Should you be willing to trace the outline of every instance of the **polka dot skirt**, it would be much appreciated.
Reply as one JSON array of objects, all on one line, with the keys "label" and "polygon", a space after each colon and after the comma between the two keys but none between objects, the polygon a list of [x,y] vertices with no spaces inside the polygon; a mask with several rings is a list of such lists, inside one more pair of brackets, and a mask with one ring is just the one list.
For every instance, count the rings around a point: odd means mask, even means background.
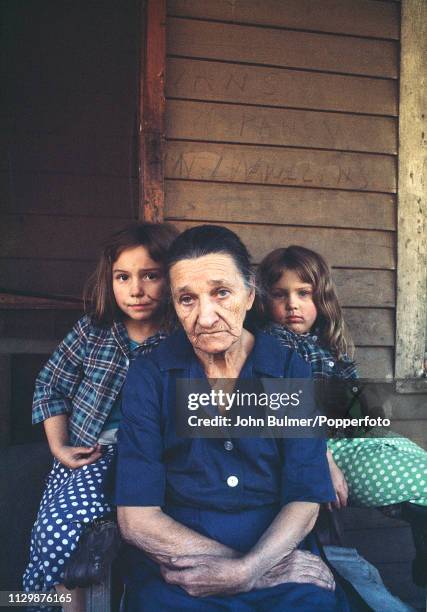
[{"label": "polka dot skirt", "polygon": [[334,439],[328,441],[328,446],[332,452],[335,462],[343,472],[349,487],[349,501],[351,505],[365,507],[376,507],[399,503],[406,501],[421,505],[427,506],[427,452],[409,439],[393,434],[386,437],[375,437],[375,430],[368,434],[373,437],[349,439]]},{"label": "polka dot skirt", "polygon": [[30,560],[23,577],[24,590],[31,592],[52,590],[55,584],[62,584],[64,568],[68,559],[77,545],[81,533],[90,522],[111,512],[113,508],[111,503],[113,487],[114,461],[116,454],[116,445],[110,445],[105,447],[102,457],[96,462],[74,470],[64,466],[56,460],[46,482],[46,486],[37,517],[31,535]]}]

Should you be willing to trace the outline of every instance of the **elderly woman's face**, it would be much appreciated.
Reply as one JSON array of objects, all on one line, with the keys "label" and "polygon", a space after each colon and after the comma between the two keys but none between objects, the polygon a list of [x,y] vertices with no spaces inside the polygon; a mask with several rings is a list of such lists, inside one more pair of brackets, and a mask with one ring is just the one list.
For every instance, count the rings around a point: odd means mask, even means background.
[{"label": "elderly woman's face", "polygon": [[181,260],[173,265],[170,272],[172,295],[177,315],[186,332],[188,337],[194,348],[209,353],[220,353],[228,350],[241,337],[244,319],[247,311],[252,307],[255,293],[247,287],[231,256],[224,254],[209,254],[198,258]]}]

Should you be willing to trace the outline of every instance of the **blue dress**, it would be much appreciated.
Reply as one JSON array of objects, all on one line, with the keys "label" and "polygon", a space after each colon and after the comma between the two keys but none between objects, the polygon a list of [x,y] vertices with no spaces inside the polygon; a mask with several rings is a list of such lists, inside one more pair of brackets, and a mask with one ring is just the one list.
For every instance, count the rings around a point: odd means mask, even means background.
[{"label": "blue dress", "polygon": [[[130,368],[123,393],[123,413],[118,440],[118,469],[116,487],[116,502],[118,506],[161,506],[164,512],[191,529],[243,553],[251,549],[271,523],[283,505],[294,501],[327,502],[335,499],[327,462],[325,441],[318,439],[231,438],[227,439],[187,438],[177,437],[175,415],[175,386],[178,378],[205,379],[204,371],[184,333],[180,331],[171,336],[148,356],[137,358]],[[195,610],[212,611],[286,610],[323,611],[348,610],[345,599],[339,590],[334,593],[310,584],[290,583],[231,596],[198,598],[190,596],[179,586],[166,584],[155,565],[139,550],[130,546],[125,580],[127,585],[127,610],[138,612]],[[243,367],[239,379],[282,378],[310,378],[310,366],[294,352],[279,345],[276,339],[260,332],[256,334],[254,347]],[[309,536],[299,547],[316,552]]]}]

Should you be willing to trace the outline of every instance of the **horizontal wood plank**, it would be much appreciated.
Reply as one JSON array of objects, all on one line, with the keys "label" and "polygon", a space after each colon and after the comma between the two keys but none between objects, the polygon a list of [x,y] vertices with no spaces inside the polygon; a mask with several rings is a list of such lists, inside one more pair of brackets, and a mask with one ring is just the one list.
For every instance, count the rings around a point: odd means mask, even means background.
[{"label": "horizontal wood plank", "polygon": [[355,358],[358,368],[359,375],[363,378],[376,379],[382,380],[383,379],[389,380],[393,379],[394,350],[389,347],[356,347]]},{"label": "horizontal wood plank", "polygon": [[391,118],[297,110],[267,108],[238,105],[169,100],[166,127],[166,136],[173,139],[196,140],[271,145],[289,146],[396,154],[397,150],[397,121]]},{"label": "horizontal wood plank", "polygon": [[117,223],[125,224],[130,221],[136,216],[137,200],[137,179],[126,177],[90,176],[80,176],[65,174],[19,174],[14,173],[12,178],[9,173],[3,172],[0,176],[0,196],[2,203],[2,211],[10,213],[24,213],[62,215],[89,215],[99,217],[118,217]]},{"label": "horizontal wood plank", "polygon": [[0,259],[0,287],[13,291],[29,291],[41,293],[50,293],[69,296],[80,297],[86,280],[95,268],[95,261],[68,261],[42,260],[32,258],[28,259]]},{"label": "horizontal wood plank", "polygon": [[7,339],[21,339],[26,341],[33,340],[62,339],[71,329],[74,324],[83,314],[83,308],[66,310],[58,308],[54,308],[43,310],[31,308],[27,310],[0,310],[0,335],[2,339],[2,349]]},{"label": "horizontal wood plank", "polygon": [[98,257],[102,243],[112,232],[117,230],[117,220],[113,218],[104,219],[73,217],[24,215],[0,215],[0,223],[3,229],[4,237],[0,244],[0,258],[20,258],[82,260],[92,260]]},{"label": "horizontal wood plank", "polygon": [[[427,420],[427,413],[426,409],[427,401],[427,393],[423,394],[406,395],[399,393],[395,393],[391,395],[389,402],[392,418],[402,421],[405,420]],[[427,431],[427,421],[424,429]]]},{"label": "horizontal wood plank", "polygon": [[290,107],[397,116],[397,85],[395,81],[342,75],[242,65],[230,63],[199,61],[188,59],[170,58],[167,63],[166,93],[170,97],[265,105],[281,107]]},{"label": "horizontal wood plank", "polygon": [[[236,232],[247,246],[253,257],[255,263],[259,263],[264,256],[273,249],[289,244],[299,244],[320,252],[332,266],[346,267],[395,269],[395,261],[394,237],[391,233],[377,231],[319,228],[315,231],[311,228],[287,226],[255,225],[218,223]],[[174,221],[174,225],[180,230],[199,225],[199,223],[180,221]]]},{"label": "horizontal wood plank", "polygon": [[427,450],[427,418],[416,420],[401,420],[393,419],[393,430],[403,436],[407,437]]},{"label": "horizontal wood plank", "polygon": [[12,159],[15,173],[63,173],[84,175],[88,176],[92,174],[122,177],[137,176],[136,162],[131,159],[131,148],[130,141],[123,136],[113,137],[106,135],[102,138],[95,140],[88,134],[80,134],[76,139],[63,136],[51,135],[46,135],[42,138],[30,135],[26,138],[6,144],[1,153],[0,171],[8,172],[8,160]]},{"label": "horizontal wood plank", "polygon": [[388,41],[284,30],[180,19],[170,17],[167,21],[167,51],[169,55],[249,63],[261,65],[278,66],[389,78],[398,78],[398,45],[393,41]]},{"label": "horizontal wood plank", "polygon": [[332,272],[340,303],[343,306],[395,307],[395,272],[387,270],[359,270],[333,269]]},{"label": "horizontal wood plank", "polygon": [[308,149],[293,149],[205,143],[192,143],[176,141],[168,141],[166,149],[165,170],[165,178],[279,185],[298,185],[308,187],[316,187],[386,192],[394,193],[396,189],[396,160],[390,156],[339,152],[319,151]]},{"label": "horizontal wood plank", "polygon": [[399,7],[389,2],[374,2],[370,0],[321,0],[289,0],[285,3],[281,0],[265,0],[261,3],[257,0],[239,0],[231,2],[227,0],[168,0],[168,15],[218,20],[241,23],[347,34],[395,39],[399,39]]},{"label": "horizontal wood plank", "polygon": [[395,207],[394,196],[386,194],[285,187],[281,187],[173,180],[168,180],[166,184],[165,213],[168,218],[193,220],[238,222],[245,223],[262,223],[357,228],[395,230]]},{"label": "horizontal wood plank", "polygon": [[82,301],[67,299],[58,299],[17,294],[0,292],[0,310],[17,310],[21,311],[25,309],[42,310],[50,310],[54,309],[63,310],[82,310]]},{"label": "horizontal wood plank", "polygon": [[343,314],[353,339],[357,346],[394,346],[395,340],[394,320],[395,316],[394,310],[390,309],[378,309],[364,308],[360,309],[354,308],[343,308]]}]

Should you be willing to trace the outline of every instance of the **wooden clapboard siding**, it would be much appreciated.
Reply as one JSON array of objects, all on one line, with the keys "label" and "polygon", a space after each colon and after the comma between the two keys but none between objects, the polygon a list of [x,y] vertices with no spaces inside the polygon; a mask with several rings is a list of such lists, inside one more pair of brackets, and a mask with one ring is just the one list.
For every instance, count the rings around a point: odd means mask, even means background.
[{"label": "wooden clapboard siding", "polygon": [[0,254],[0,286],[11,291],[79,295],[101,244],[109,233],[136,217],[138,202],[137,183],[138,167],[136,146],[139,31],[139,0],[125,0],[119,5],[112,0],[105,0],[101,7],[96,3],[72,3],[66,7],[61,3],[8,3],[5,12],[7,27],[1,45],[4,60],[5,126],[1,159],[0,194],[2,205],[2,235]]},{"label": "wooden clapboard siding", "polygon": [[395,199],[393,195],[378,193],[368,193],[317,189],[234,184],[215,184],[211,182],[168,180],[166,186],[165,216],[171,219],[202,220],[214,222],[221,221],[235,222],[322,226],[392,230],[395,230]]},{"label": "wooden clapboard siding", "polygon": [[[128,139],[120,135],[116,136],[106,136],[95,139],[87,133],[83,133],[78,137],[73,137],[62,132],[61,134],[44,134],[42,141],[39,135],[35,134],[19,141],[6,143],[1,155],[0,168],[1,172],[7,172],[11,160],[20,173],[38,173],[42,174],[61,173],[76,175],[129,176],[132,162],[130,156],[132,152]],[[136,177],[136,167],[132,167],[131,175]],[[9,155],[5,152],[9,150]]]},{"label": "wooden clapboard siding", "polygon": [[389,78],[398,78],[398,45],[393,41],[286,30],[199,21],[169,17],[168,22],[168,54],[173,55],[274,66],[288,67]]},{"label": "wooden clapboard siding", "polygon": [[328,0],[289,0],[282,2],[275,0],[239,0],[231,2],[227,0],[218,0],[214,3],[210,0],[168,0],[168,13],[171,15],[268,26],[339,33],[395,39],[399,39],[399,11],[395,5],[384,2],[379,3],[371,0]]},{"label": "wooden clapboard siding", "polygon": [[[368,347],[356,347],[355,358],[359,374],[362,378],[375,379],[393,379],[393,366],[394,352],[392,348],[388,347],[383,347],[372,346]],[[371,341],[375,344],[375,336]]]},{"label": "wooden clapboard siding", "polygon": [[[397,150],[397,135],[395,122],[392,118],[285,109],[275,109],[263,107],[171,100],[167,117],[166,134],[169,139],[223,141],[225,137],[228,142],[252,144],[288,146],[396,154]],[[368,140],[366,134],[370,135]]]},{"label": "wooden clapboard siding", "polygon": [[346,317],[357,346],[356,357],[363,375],[380,378],[393,376],[396,245],[396,192],[399,37],[399,4],[375,0],[325,0],[322,4],[313,0],[257,1],[168,0],[166,105],[165,216],[181,229],[205,222],[224,224],[237,232],[248,246],[257,263],[271,249],[297,243],[321,252],[333,267],[333,274]]},{"label": "wooden clapboard siding", "polygon": [[2,339],[25,338],[25,340],[42,340],[46,338],[50,338],[59,341],[68,333],[76,321],[82,314],[82,308],[76,309],[61,310],[57,308],[53,307],[49,310],[27,309],[0,311],[0,332]]},{"label": "wooden clapboard siding", "polygon": [[230,62],[226,63],[177,58],[170,58],[167,63],[166,93],[167,97],[252,104],[280,107],[309,108],[310,109],[397,116],[397,83],[390,79],[378,79],[319,72],[301,71],[293,69],[280,69],[243,65]]},{"label": "wooden clapboard siding", "polygon": [[[0,258],[14,259],[21,258],[29,258],[55,260],[68,260],[85,261],[97,258],[102,243],[108,235],[118,228],[116,218],[101,218],[91,217],[36,215],[0,215],[0,221],[5,237],[0,243]],[[23,288],[29,290],[28,286]]]},{"label": "wooden clapboard siding", "polygon": [[393,346],[395,333],[394,326],[394,311],[390,309],[354,308],[343,308],[344,317],[356,346],[367,346],[372,345],[374,339],[375,346]]},{"label": "wooden clapboard siding", "polygon": [[1,260],[0,283],[0,288],[6,288],[10,291],[22,291],[30,288],[43,294],[51,294],[77,296],[82,295],[84,284],[86,280],[95,267],[95,261],[56,260],[38,259],[32,258],[9,258]]},{"label": "wooden clapboard siding", "polygon": [[169,141],[165,161],[165,174],[166,178],[264,184],[277,185],[294,185],[395,193],[396,189],[396,179],[395,160],[392,156],[325,151],[318,151],[310,149],[293,149],[278,147],[216,144],[212,143],[191,143],[179,141]]},{"label": "wooden clapboard siding", "polygon": [[104,217],[116,217],[123,220],[133,216],[137,207],[137,179],[128,177],[106,176],[93,175],[88,176],[59,173],[55,174],[16,174],[12,178],[6,173],[0,173],[0,198],[2,202],[2,211],[9,213],[49,215],[70,215]]},{"label": "wooden clapboard siding", "polygon": [[[322,228],[318,228],[314,231],[309,227],[258,225],[217,223],[236,232],[247,245],[251,253],[255,263],[259,263],[264,256],[272,249],[281,247],[285,244],[300,244],[320,252],[332,266],[347,267],[395,269],[393,235],[389,232]],[[200,223],[181,221],[173,221],[177,228],[181,230],[198,225]]]},{"label": "wooden clapboard siding", "polygon": [[344,306],[394,307],[396,298],[395,281],[395,274],[393,271],[383,270],[332,269],[333,277],[340,302]]}]

